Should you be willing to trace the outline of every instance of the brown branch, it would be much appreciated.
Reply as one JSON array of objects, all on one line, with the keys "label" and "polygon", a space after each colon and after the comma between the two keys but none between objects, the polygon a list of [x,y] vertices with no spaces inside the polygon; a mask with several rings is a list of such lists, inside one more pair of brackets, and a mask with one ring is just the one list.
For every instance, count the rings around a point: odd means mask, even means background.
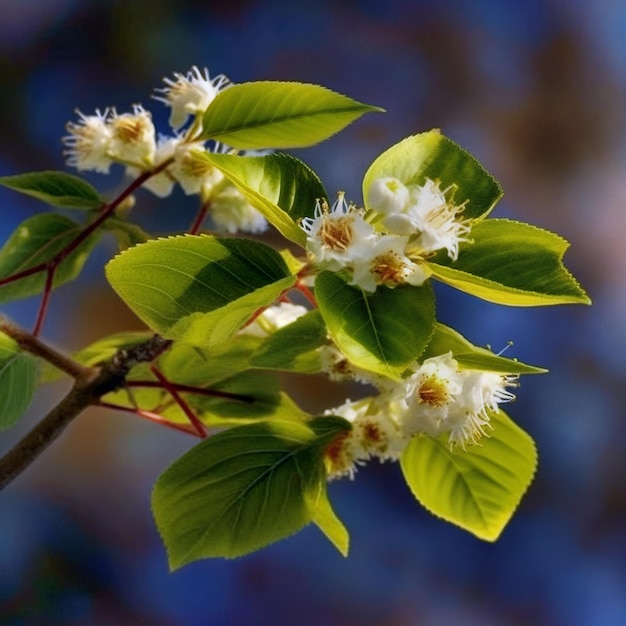
[{"label": "brown branch", "polygon": [[86,375],[92,370],[55,350],[35,337],[30,333],[23,329],[13,324],[4,318],[0,317],[0,330],[15,340],[21,349],[37,357],[41,358],[63,372],[76,379]]},{"label": "brown branch", "polygon": [[0,459],[0,489],[4,488],[20,474],[59,437],[69,423],[83,411],[93,403],[93,396],[91,392],[89,383],[85,380],[76,382],[71,391],[20,441]]},{"label": "brown branch", "polygon": [[0,329],[13,338],[25,351],[42,358],[72,376],[75,380],[73,387],[69,392],[40,422],[0,459],[0,489],[4,488],[42,454],[52,442],[56,440],[68,425],[88,407],[100,404],[101,397],[124,386],[126,377],[132,367],[143,362],[151,362],[170,347],[171,341],[156,335],[144,343],[125,349],[121,349],[112,357],[97,367],[86,367],[58,353],[27,332],[0,318]]}]

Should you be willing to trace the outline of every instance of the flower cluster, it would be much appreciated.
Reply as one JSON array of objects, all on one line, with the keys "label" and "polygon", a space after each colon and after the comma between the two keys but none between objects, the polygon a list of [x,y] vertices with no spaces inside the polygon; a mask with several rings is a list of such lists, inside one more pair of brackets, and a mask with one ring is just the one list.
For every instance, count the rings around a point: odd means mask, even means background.
[{"label": "flower cluster", "polygon": [[412,438],[420,432],[435,438],[448,432],[448,445],[453,448],[458,446],[465,450],[467,445],[477,444],[490,428],[490,417],[500,403],[511,401],[516,397],[507,388],[516,384],[516,377],[487,371],[461,369],[450,352],[424,361],[402,382],[385,384],[380,390],[380,395],[353,402],[349,401],[325,413],[343,417],[352,424],[353,429],[334,442],[326,453],[330,478],[346,475],[353,477],[358,466],[377,456],[381,461],[398,459]]},{"label": "flower cluster", "polygon": [[[321,370],[334,382],[354,381],[375,388],[378,394],[355,401],[347,400],[338,407],[326,410],[324,414],[342,417],[351,423],[352,429],[332,442],[325,454],[329,478],[354,477],[356,470],[372,458],[377,458],[381,461],[397,461],[412,438],[421,433],[435,438],[447,434],[448,447],[465,449],[469,445],[479,445],[481,437],[489,435],[491,415],[498,410],[498,405],[516,399],[508,387],[517,386],[517,376],[473,369],[462,369],[450,352],[418,362],[400,382],[362,369],[352,363],[329,338],[328,343],[319,348]],[[265,338],[307,313],[307,307],[286,302],[282,302],[265,309],[252,323],[241,330],[242,334]]]},{"label": "flower cluster", "polygon": [[347,203],[342,192],[330,209],[324,200],[318,201],[313,218],[303,218],[301,225],[307,235],[307,250],[316,268],[334,271],[346,270],[351,274],[350,283],[372,293],[378,285],[393,287],[403,284],[421,286],[430,275],[429,269],[423,261],[439,250],[445,249],[451,259],[457,259],[459,243],[466,241],[470,230],[469,220],[459,218],[464,205],[455,205],[448,197],[450,189],[442,191],[438,183],[428,179],[421,185],[405,185],[396,178],[377,178],[369,188],[368,204],[370,211],[366,212],[354,205]]},{"label": "flower cluster", "polygon": [[[151,114],[140,105],[134,105],[131,113],[118,114],[115,108],[108,108],[103,111],[97,110],[94,115],[86,115],[78,111],[78,122],[69,122],[66,127],[69,134],[62,139],[68,164],[80,171],[94,171],[107,174],[114,162],[125,166],[127,174],[134,178],[146,173],[151,173],[142,186],[161,198],[169,196],[177,182],[187,195],[198,194],[205,205],[210,206],[214,226],[226,232],[233,233],[239,230],[256,233],[268,228],[265,219],[251,206],[234,186],[225,179],[224,175],[200,155],[207,149],[206,142],[198,139],[202,129],[202,116],[218,93],[232,85],[223,74],[211,79],[207,70],[201,71],[196,66],[186,75],[174,73],[175,79],[164,79],[166,87],[157,89],[154,98],[171,108],[170,125],[174,131],[172,135],[157,135]],[[214,142],[209,149],[214,152],[235,152],[226,146]],[[191,115],[193,121],[188,124]]]}]

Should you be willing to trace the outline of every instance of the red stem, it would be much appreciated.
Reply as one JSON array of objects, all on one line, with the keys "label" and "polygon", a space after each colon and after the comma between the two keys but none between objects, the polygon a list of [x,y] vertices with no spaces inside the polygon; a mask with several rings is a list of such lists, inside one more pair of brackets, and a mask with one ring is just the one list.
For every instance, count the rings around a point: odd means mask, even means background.
[{"label": "red stem", "polygon": [[[252,397],[228,392],[198,387],[177,383],[169,382],[169,386],[179,392],[193,393],[193,394],[211,397],[218,397],[242,402],[251,403],[255,401]],[[125,387],[162,388],[165,386],[160,382],[145,380],[134,380],[126,382]]]},{"label": "red stem", "polygon": [[56,270],[56,266],[47,269],[46,281],[35,325],[32,333],[34,337],[38,337],[40,333],[45,318],[49,303],[54,277]]},{"label": "red stem", "polygon": [[174,158],[165,161],[154,169],[144,172],[133,181],[129,185],[119,196],[108,205],[103,208],[101,213],[94,221],[89,224],[62,250],[48,263],[57,265],[59,263],[70,254],[96,230],[100,227],[122,202],[143,185],[148,179],[157,174],[170,165]]},{"label": "red stem", "polygon": [[143,173],[130,183],[126,189],[115,199],[109,204],[103,206],[100,215],[92,222],[86,225],[82,231],[60,251],[49,260],[0,280],[0,286],[13,282],[45,270],[47,275],[39,311],[33,332],[33,336],[38,336],[44,323],[55,273],[59,265],[111,216],[118,206],[145,183],[148,179],[157,174],[170,165],[174,158],[165,161],[153,169]]},{"label": "red stem", "polygon": [[202,205],[195,218],[194,221],[189,230],[189,234],[195,235],[199,233],[201,229],[202,224],[209,210],[210,206],[210,202],[207,202]]},{"label": "red stem", "polygon": [[298,281],[296,287],[313,306],[315,309],[318,306],[314,295],[311,291],[302,281]]},{"label": "red stem", "polygon": [[168,420],[156,413],[149,411],[142,410],[106,402],[100,402],[98,406],[109,409],[116,410],[133,414],[153,422],[157,423],[175,430],[196,436],[200,436],[199,434],[193,426],[185,424],[180,424]]},{"label": "red stem", "polygon": [[41,263],[31,268],[22,271],[4,278],[0,280],[0,286],[11,283],[36,273],[38,273],[47,268],[47,262],[45,263]]},{"label": "red stem", "polygon": [[204,438],[208,435],[205,427],[184,399],[180,395],[177,390],[162,373],[158,368],[152,365],[150,369],[162,385],[170,394],[174,400],[185,414],[197,432],[197,435]]}]

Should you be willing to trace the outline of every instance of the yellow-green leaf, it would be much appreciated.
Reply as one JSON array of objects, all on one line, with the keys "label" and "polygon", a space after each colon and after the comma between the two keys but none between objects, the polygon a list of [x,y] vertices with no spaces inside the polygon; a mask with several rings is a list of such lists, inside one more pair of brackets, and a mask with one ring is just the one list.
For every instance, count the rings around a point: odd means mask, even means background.
[{"label": "yellow-green leaf", "polygon": [[[325,499],[326,477],[323,461],[323,451],[331,440],[350,426],[342,418],[324,417],[315,419],[307,425],[286,421],[276,420],[233,428],[211,437],[196,446],[176,461],[159,478],[153,491],[152,504],[156,523],[167,549],[171,568],[175,569],[201,558],[242,556],[296,532],[316,518],[322,518],[325,512],[317,513],[315,507]],[[322,522],[339,545],[344,546],[345,542],[327,520]]]},{"label": "yellow-green leaf", "polygon": [[562,258],[569,245],[567,241],[555,234],[528,224],[504,219],[488,219],[473,225],[471,232],[471,241],[460,245],[458,260],[452,261],[443,251],[427,262],[434,278],[480,298],[499,304],[514,306],[535,306],[571,303],[590,303],[589,298],[574,278],[563,265]]},{"label": "yellow-green leaf", "polygon": [[379,107],[367,105],[318,85],[293,82],[259,81],[234,85],[220,92],[203,115],[202,139],[214,139],[238,149],[289,148],[310,146],[327,139],[367,112],[382,111]]},{"label": "yellow-green leaf", "polygon": [[537,455],[533,439],[500,411],[490,419],[493,427],[489,437],[481,439],[481,445],[470,445],[465,452],[458,447],[452,450],[446,444],[447,436],[437,439],[422,435],[415,436],[405,450],[401,459],[401,467],[405,478],[412,492],[420,503],[435,515],[458,526],[487,541],[495,541],[506,526],[532,480],[537,465]]},{"label": "yellow-green leaf", "polygon": [[396,178],[406,185],[423,185],[426,179],[439,181],[441,190],[454,189],[453,201],[457,204],[465,203],[462,217],[476,219],[487,215],[501,197],[503,192],[500,186],[472,155],[443,135],[437,130],[431,130],[405,139],[382,153],[372,164],[365,175],[363,183],[363,195],[366,207],[371,208],[369,200],[369,191],[374,181],[379,178],[390,177]]},{"label": "yellow-green leaf", "polygon": [[259,309],[270,304],[295,282],[280,254],[267,245],[247,239],[187,235],[151,241],[126,250],[107,264],[106,275],[113,288],[134,312],[153,330],[167,337],[205,348],[216,345],[230,337]]}]

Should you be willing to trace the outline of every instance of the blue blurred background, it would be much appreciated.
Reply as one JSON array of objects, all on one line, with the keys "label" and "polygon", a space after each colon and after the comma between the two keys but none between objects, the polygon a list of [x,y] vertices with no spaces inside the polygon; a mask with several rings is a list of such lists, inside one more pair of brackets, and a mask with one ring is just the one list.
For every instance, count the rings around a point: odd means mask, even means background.
[{"label": "blue blurred background", "polygon": [[[476,626],[616,626],[626,624],[626,508],[625,401],[626,219],[626,3],[616,0],[447,0],[347,1],[191,0],[6,0],[0,1],[0,174],[64,167],[59,140],[76,107],[87,113],[113,104],[122,112],[141,101],[164,129],[168,113],[148,96],[166,75],[198,65],[237,81],[269,79],[316,82],[388,110],[385,115],[368,115],[331,140],[299,154],[319,173],[331,195],[340,188],[358,203],[363,172],[379,153],[405,136],[436,127],[472,152],[502,184],[507,194],[495,212],[560,232],[573,243],[565,259],[594,299],[593,307],[506,309],[438,288],[438,316],[477,343],[501,347],[513,339],[511,355],[550,368],[550,375],[525,378],[509,414],[538,441],[540,471],[514,519],[496,544],[485,543],[431,516],[416,503],[404,485],[397,466],[372,464],[358,473],[356,481],[331,484],[331,498],[352,534],[351,557],[342,559],[315,528],[240,560],[199,562],[171,575],[149,511],[149,492],[155,477],[193,441],[128,416],[94,412],[82,416],[38,463],[0,495],[0,623],[4,625],[173,625]],[[103,282],[102,265],[114,248],[104,243],[87,266],[82,280],[54,294],[44,336],[67,350],[76,349],[104,334],[138,325]],[[153,230],[183,229],[192,222],[194,209],[181,194],[164,203],[140,192],[136,216]],[[37,203],[0,189],[0,241],[22,220],[41,209]],[[62,387],[39,397],[24,424],[0,437],[4,450],[39,417]],[[36,300],[3,306],[3,312],[32,327]],[[122,181],[119,173],[91,178],[104,192],[112,192]],[[302,403],[315,409],[316,389],[303,389]],[[318,408],[342,399],[324,399]]]}]

